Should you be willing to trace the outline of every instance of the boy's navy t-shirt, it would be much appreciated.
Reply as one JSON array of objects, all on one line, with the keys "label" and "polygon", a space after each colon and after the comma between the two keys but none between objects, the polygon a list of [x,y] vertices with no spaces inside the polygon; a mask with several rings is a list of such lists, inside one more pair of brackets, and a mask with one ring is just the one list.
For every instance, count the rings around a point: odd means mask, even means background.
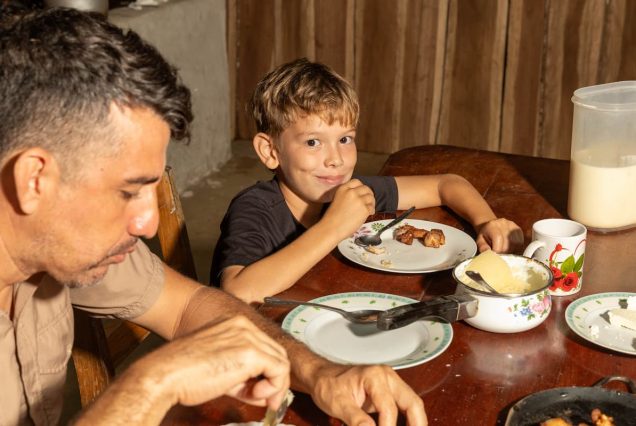
[{"label": "boy's navy t-shirt", "polygon": [[[219,286],[221,273],[225,267],[235,265],[247,266],[281,249],[301,235],[306,229],[303,225],[296,221],[288,207],[280,190],[278,180],[275,178],[269,181],[260,182],[242,191],[232,200],[221,224],[221,234],[213,255],[210,280],[212,284]],[[374,191],[377,213],[396,211],[398,202],[398,192],[395,178],[390,176],[376,176],[364,177],[354,176]]]}]

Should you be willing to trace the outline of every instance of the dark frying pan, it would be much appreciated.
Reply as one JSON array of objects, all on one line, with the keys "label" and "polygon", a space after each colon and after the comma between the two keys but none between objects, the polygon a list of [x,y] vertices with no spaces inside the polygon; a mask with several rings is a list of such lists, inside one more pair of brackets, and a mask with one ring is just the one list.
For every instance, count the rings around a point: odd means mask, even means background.
[{"label": "dark frying pan", "polygon": [[[550,389],[538,392],[525,397],[515,404],[509,411],[505,426],[537,426],[542,422],[551,418],[560,417],[575,425],[584,422],[591,425],[590,413],[594,408],[598,408],[605,414],[614,418],[616,426],[636,426],[636,385],[630,378],[619,376],[613,376],[601,379],[591,387],[567,387]],[[603,385],[611,381],[620,381],[626,384],[630,392],[621,392],[604,388]]]}]

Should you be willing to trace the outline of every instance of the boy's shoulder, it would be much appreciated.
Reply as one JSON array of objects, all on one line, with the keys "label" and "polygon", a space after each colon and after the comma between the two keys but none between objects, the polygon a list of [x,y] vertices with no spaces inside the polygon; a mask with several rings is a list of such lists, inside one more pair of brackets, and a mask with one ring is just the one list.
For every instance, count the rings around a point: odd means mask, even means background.
[{"label": "boy's shoulder", "polygon": [[251,206],[271,208],[285,202],[284,198],[282,194],[277,180],[275,178],[268,181],[259,181],[253,185],[240,191],[232,200],[230,204],[230,209],[242,206]]}]

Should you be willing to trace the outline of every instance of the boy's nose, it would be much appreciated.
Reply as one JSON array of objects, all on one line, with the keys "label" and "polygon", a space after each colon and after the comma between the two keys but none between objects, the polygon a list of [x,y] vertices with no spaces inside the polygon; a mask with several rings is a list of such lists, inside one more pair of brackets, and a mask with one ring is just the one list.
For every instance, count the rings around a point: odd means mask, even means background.
[{"label": "boy's nose", "polygon": [[326,159],[326,165],[329,167],[338,167],[340,166],[344,163],[342,155],[339,149],[337,147],[331,149]]}]

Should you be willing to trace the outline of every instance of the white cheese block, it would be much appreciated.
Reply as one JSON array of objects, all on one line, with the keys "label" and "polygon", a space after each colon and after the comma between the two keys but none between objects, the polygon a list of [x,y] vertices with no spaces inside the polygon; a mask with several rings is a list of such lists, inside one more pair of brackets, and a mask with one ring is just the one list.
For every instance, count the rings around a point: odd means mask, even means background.
[{"label": "white cheese block", "polygon": [[608,311],[608,317],[611,325],[623,327],[636,331],[636,310],[624,309],[613,309]]}]

